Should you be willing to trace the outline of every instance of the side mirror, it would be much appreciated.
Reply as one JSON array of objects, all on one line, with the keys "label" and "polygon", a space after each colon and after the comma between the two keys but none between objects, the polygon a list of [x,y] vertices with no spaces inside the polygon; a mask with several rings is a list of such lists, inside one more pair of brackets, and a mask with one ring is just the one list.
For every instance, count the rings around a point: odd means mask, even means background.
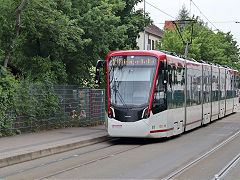
[{"label": "side mirror", "polygon": [[167,74],[166,70],[162,70],[162,83],[165,84],[167,83]]},{"label": "side mirror", "polygon": [[95,80],[95,84],[100,84],[100,80],[101,70],[97,69],[96,68]]},{"label": "side mirror", "polygon": [[163,65],[162,76],[163,84],[167,84],[168,77],[167,68],[167,64],[166,60],[163,61]]},{"label": "side mirror", "polygon": [[96,64],[96,69],[98,69],[103,67],[103,61],[105,60],[98,60]]},{"label": "side mirror", "polygon": [[96,69],[95,80],[95,84],[100,84],[100,80],[101,72],[100,68],[102,68],[106,65],[106,61],[104,60],[98,60],[96,64]]}]

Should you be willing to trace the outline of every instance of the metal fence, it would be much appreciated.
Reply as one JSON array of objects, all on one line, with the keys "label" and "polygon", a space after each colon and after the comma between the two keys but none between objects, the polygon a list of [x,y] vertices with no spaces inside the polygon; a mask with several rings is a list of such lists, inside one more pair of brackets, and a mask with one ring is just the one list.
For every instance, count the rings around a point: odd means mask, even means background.
[{"label": "metal fence", "polygon": [[104,89],[79,88],[76,86],[60,86],[60,85],[54,87],[58,96],[60,97],[60,101],[61,107],[64,113],[62,116],[63,120],[63,123],[67,125],[69,124],[73,124],[77,123],[81,125],[82,126],[87,126],[89,125],[103,123],[105,118],[105,93]]},{"label": "metal fence", "polygon": [[[9,128],[12,132],[18,132],[35,131],[54,128],[69,127],[85,126],[89,126],[103,124],[105,117],[105,89],[100,89],[80,88],[76,86],[68,85],[56,85],[51,89],[54,91],[55,99],[57,103],[53,105],[48,103],[47,98],[53,98],[48,96],[45,90],[45,94],[41,93],[44,87],[38,86],[33,87],[30,92],[29,97],[29,101],[22,111],[26,112],[34,109],[33,113],[29,112],[27,113],[21,113],[17,115],[15,110],[10,110],[11,117],[14,117],[12,122],[10,123]],[[31,98],[32,95],[38,98]],[[5,130],[0,128],[0,132]],[[38,112],[38,108],[42,110]]]}]

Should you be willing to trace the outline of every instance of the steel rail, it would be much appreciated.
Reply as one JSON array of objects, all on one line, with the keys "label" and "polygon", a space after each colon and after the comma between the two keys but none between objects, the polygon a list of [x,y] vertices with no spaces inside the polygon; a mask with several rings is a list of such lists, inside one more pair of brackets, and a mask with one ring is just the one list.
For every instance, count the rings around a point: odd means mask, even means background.
[{"label": "steel rail", "polygon": [[[12,173],[9,173],[4,175],[0,175],[0,180],[3,179],[5,179],[12,176],[20,174],[26,172],[36,169],[46,166],[63,161],[64,161],[68,160],[72,158],[76,158],[80,156],[92,153],[98,151],[102,150],[115,146],[119,145],[118,143],[114,143],[114,144],[103,146],[105,147],[95,148],[95,149],[84,152],[77,154],[72,155],[62,158],[50,161],[33,166],[24,169],[20,169]],[[106,142],[114,142],[119,140],[119,138],[113,139],[111,137],[111,139],[98,143],[94,143],[96,144],[100,144]],[[94,144],[90,144],[82,147],[81,148],[89,147],[93,145]],[[71,151],[73,151],[72,149]],[[62,153],[64,153],[63,151]]]},{"label": "steel rail", "polygon": [[231,169],[235,167],[238,163],[239,161],[240,163],[240,153],[232,159],[227,165],[216,174],[215,175],[213,179],[214,180],[219,180],[221,179],[229,173]]},{"label": "steel rail", "polygon": [[94,159],[76,166],[71,167],[57,172],[51,174],[40,178],[35,180],[41,180],[54,177],[54,176],[70,171],[74,169],[80,168],[80,167],[88,165],[99,161],[107,159],[119,154],[123,154],[122,153],[130,151],[140,147],[144,145],[137,145],[137,146],[129,148],[125,150],[120,151],[106,155],[99,158]]},{"label": "steel rail", "polygon": [[226,144],[230,142],[240,134],[240,130],[234,134],[216,146],[203,154],[194,160],[187,164],[181,168],[178,169],[166,177],[162,179],[164,180],[168,180],[171,179],[176,176],[180,174],[197,163],[201,160],[205,158],[222,147]]}]

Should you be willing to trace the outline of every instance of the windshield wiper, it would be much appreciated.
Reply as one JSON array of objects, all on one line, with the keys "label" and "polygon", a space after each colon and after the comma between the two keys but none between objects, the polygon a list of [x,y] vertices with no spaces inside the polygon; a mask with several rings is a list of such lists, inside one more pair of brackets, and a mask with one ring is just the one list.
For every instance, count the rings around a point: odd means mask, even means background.
[{"label": "windshield wiper", "polygon": [[119,91],[117,89],[116,91],[117,93],[121,102],[126,108],[127,109],[129,109],[121,95]]},{"label": "windshield wiper", "polygon": [[[125,107],[128,111],[129,109],[129,108],[126,104],[124,100],[125,99],[123,99],[121,94],[116,87],[117,87],[116,82],[115,80],[114,83],[114,88],[113,89],[114,91],[118,96],[121,102]],[[119,86],[119,82],[117,82],[118,84]]]}]

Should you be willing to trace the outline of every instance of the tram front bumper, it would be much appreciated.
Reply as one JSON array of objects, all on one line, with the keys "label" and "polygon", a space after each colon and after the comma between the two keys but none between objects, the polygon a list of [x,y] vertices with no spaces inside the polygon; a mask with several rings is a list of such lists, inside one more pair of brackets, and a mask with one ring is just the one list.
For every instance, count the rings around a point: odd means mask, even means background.
[{"label": "tram front bumper", "polygon": [[108,121],[108,132],[109,136],[114,137],[149,137],[150,127],[149,129],[148,121],[147,119],[143,119],[135,122],[121,122],[114,119],[109,118]]}]

